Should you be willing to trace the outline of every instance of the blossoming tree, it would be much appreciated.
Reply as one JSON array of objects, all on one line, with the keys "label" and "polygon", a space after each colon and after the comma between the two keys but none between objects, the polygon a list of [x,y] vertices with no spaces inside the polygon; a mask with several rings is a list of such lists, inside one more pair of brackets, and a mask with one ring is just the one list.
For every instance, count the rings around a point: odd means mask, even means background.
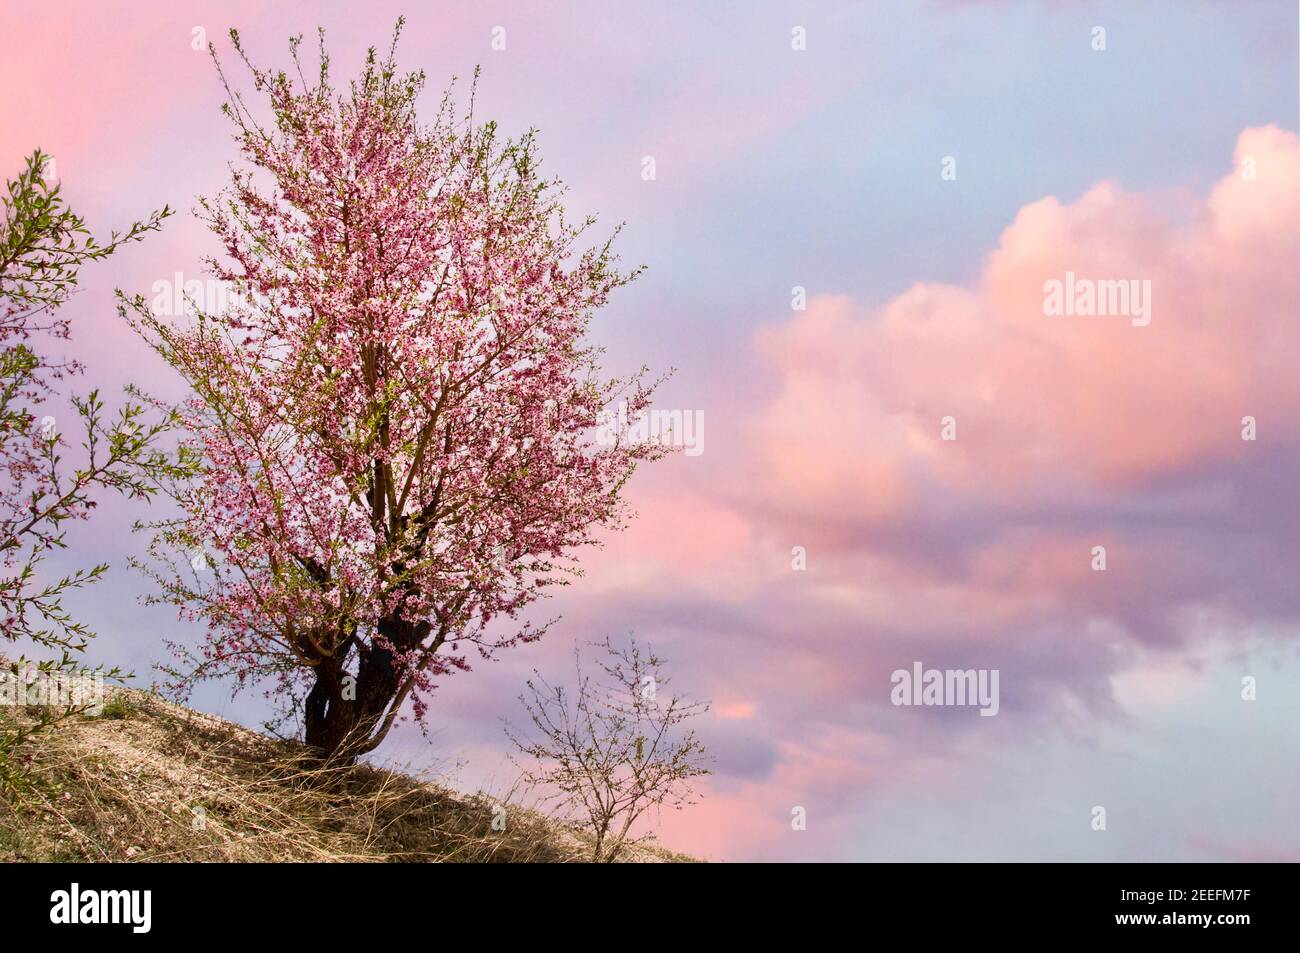
[{"label": "blossoming tree", "polygon": [[175,320],[153,314],[142,297],[123,301],[123,312],[194,390],[183,411],[203,473],[173,488],[183,515],[157,524],[145,566],[185,617],[206,621],[205,645],[172,672],[182,692],[198,678],[233,675],[239,684],[269,679],[268,693],[301,712],[306,742],[329,755],[350,759],[379,745],[407,703],[421,720],[438,676],[469,667],[468,657],[539,638],[549,624],[525,623],[519,613],[546,590],[580,572],[573,551],[628,517],[619,494],[637,463],[662,452],[652,445],[592,438],[598,415],[616,400],[642,411],[653,388],[641,372],[625,379],[602,377],[598,351],[584,341],[589,321],[613,290],[636,276],[619,272],[609,243],[581,248],[591,218],[575,226],[565,218],[558,183],[540,178],[534,136],[504,141],[493,123],[477,124],[445,95],[429,125],[415,117],[423,73],[398,74],[392,48],[382,61],[371,50],[362,73],[342,93],[333,88],[322,35],[319,70],[304,73],[298,38],[291,43],[293,74],[255,68],[232,30],[233,45],[270,112],[262,123],[220,70],[243,160],[226,192],[199,209],[225,251],[207,265],[232,290],[226,310]]},{"label": "blossoming tree", "polygon": [[[65,597],[100,580],[109,569],[105,563],[62,574],[50,571],[49,557],[68,547],[67,534],[70,525],[89,519],[102,493],[111,490],[138,501],[152,498],[159,480],[186,474],[184,459],[173,460],[162,446],[174,417],[146,421],[143,403],[129,398],[112,417],[96,389],[83,397],[62,393],[84,370],[79,362],[59,356],[59,349],[71,339],[72,322],[60,312],[77,290],[81,269],[156,231],[171,211],[166,207],[102,242],[92,237],[82,218],[65,203],[49,156],[36,149],[18,176],[6,183],[0,206],[0,651],[16,642],[20,651],[36,650],[38,659],[0,657],[0,686],[36,678],[37,685],[96,674],[117,679],[125,674],[115,667],[87,667],[80,659],[95,634],[65,606]],[[33,721],[15,724],[0,718],[0,791],[20,779],[11,755],[29,737],[82,707],[45,705]],[[73,414],[60,406],[65,395],[70,398]]]}]

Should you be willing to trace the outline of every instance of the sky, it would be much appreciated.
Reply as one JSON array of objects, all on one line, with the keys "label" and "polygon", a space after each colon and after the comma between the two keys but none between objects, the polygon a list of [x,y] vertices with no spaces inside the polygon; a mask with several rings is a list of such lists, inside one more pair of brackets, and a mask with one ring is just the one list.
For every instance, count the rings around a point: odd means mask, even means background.
[{"label": "sky", "polygon": [[[1091,2],[1071,0],[657,4],[156,2],[22,5],[0,3],[0,171],[11,177],[35,146],[53,154],[66,197],[96,230],[120,228],[165,203],[180,211],[161,233],[88,270],[68,314],[89,385],[114,393],[131,381],[169,399],[183,396],[178,380],[115,316],[113,288],[148,294],[155,281],[197,277],[210,241],[189,211],[222,186],[235,150],[206,40],[231,57],[225,30],[234,25],[259,65],[287,64],[287,37],[325,27],[337,77],[348,76],[406,13],[399,63],[429,74],[429,110],[446,82],[482,67],[476,110],[514,134],[536,126],[545,169],[568,183],[568,209],[623,228],[617,248],[647,273],[617,293],[592,327],[611,372],[676,369],[655,406],[703,413],[703,454],[674,456],[636,473],[628,497],[639,517],[581,558],[588,574],[536,613],[561,619],[543,642],[510,650],[437,688],[427,736],[405,724],[380,749],[378,761],[434,772],[460,787],[503,793],[514,778],[502,729],[531,670],[565,676],[574,644],[631,633],[667,658],[675,687],[713,704],[698,729],[714,760],[697,805],[652,819],[664,844],[713,860],[1300,860],[1300,777],[1300,374],[1299,14],[1294,0]],[[108,499],[59,564],[111,563],[109,580],[74,603],[99,635],[92,658],[131,667],[146,685],[167,638],[198,641],[168,610],[141,605],[149,583],[125,565],[145,544],[128,529],[140,510]],[[1000,710],[893,705],[892,672],[914,667],[998,671]],[[1045,283],[1068,275],[1148,286],[1147,317],[1045,314]],[[255,726],[266,713],[262,699],[212,684],[195,697],[197,706]]]}]

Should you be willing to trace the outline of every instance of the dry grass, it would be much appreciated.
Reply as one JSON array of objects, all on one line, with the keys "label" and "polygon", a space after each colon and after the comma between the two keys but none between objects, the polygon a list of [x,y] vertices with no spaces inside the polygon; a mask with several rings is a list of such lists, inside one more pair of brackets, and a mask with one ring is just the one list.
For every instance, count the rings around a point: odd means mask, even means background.
[{"label": "dry grass", "polygon": [[[482,795],[464,795],[401,773],[365,766],[323,766],[297,744],[279,741],[136,690],[114,691],[97,718],[78,717],[40,735],[28,745],[32,789],[0,796],[0,861],[77,861],[345,862],[416,861],[463,862],[569,862],[587,859],[591,841],[582,832],[528,808],[507,804],[505,831],[493,831],[492,821],[499,802]],[[646,844],[630,853],[628,860],[670,862],[691,859]]]}]

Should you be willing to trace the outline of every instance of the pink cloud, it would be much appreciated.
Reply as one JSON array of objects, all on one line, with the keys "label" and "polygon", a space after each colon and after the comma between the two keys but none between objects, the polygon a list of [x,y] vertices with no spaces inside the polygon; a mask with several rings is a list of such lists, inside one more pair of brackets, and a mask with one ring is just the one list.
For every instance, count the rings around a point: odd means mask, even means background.
[{"label": "pink cloud", "polygon": [[[1151,199],[1102,182],[1069,206],[1049,197],[1024,207],[991,253],[976,287],[917,284],[872,314],[839,297],[813,299],[806,314],[760,333],[755,344],[780,376],[782,389],[761,423],[763,435],[782,459],[764,468],[770,494],[785,493],[795,479],[830,506],[854,496],[854,512],[892,514],[921,500],[920,480],[958,496],[1004,501],[1076,497],[1080,490],[1140,487],[1212,462],[1229,462],[1254,449],[1239,440],[1242,415],[1267,421],[1270,441],[1294,441],[1300,434],[1300,381],[1284,356],[1299,344],[1293,305],[1300,296],[1300,275],[1276,264],[1300,251],[1300,159],[1294,134],[1269,127],[1245,131],[1238,142],[1235,166],[1205,201],[1173,214]],[[1151,325],[1137,328],[1127,318],[1046,316],[1043,283],[1069,273],[1088,278],[1151,281]],[[940,419],[951,414],[957,421],[959,440],[940,441]],[[1257,178],[1244,178],[1241,168],[1247,156],[1255,159]]]},{"label": "pink cloud", "polygon": [[723,701],[713,703],[713,710],[717,718],[724,720],[747,720],[754,717],[756,707],[753,702],[743,701]]},{"label": "pink cloud", "polygon": [[[716,841],[729,856],[760,856],[787,834],[790,806],[813,801],[825,821],[866,809],[875,791],[918,769],[947,776],[961,735],[974,730],[1036,732],[1053,723],[1076,726],[1079,708],[1118,719],[1112,679],[1139,664],[1142,645],[1169,653],[1169,666],[1184,665],[1211,618],[1217,635],[1241,635],[1275,622],[1274,631],[1296,632],[1300,609],[1288,568],[1300,560],[1300,518],[1291,502],[1300,465],[1300,378],[1291,366],[1300,349],[1300,277],[1289,263],[1300,246],[1300,143],[1294,135],[1269,126],[1240,134],[1231,171],[1203,198],[1130,193],[1102,182],[1070,204],[1049,197],[1021,208],[971,285],[916,284],[873,311],[839,295],[814,298],[807,311],[756,333],[751,410],[731,425],[744,435],[742,460],[701,458],[710,471],[698,495],[655,494],[642,505],[643,536],[658,536],[656,568],[641,587],[629,576],[583,610],[594,618],[613,612],[638,631],[694,621],[682,661],[702,695],[762,700],[721,742],[740,751],[741,772],[766,750],[772,763],[741,782],[722,771],[709,807],[695,809],[673,828]],[[939,667],[1000,668],[1004,717],[984,720],[890,708],[889,671],[918,659]],[[1152,321],[1143,328],[1126,318],[1044,315],[1044,282],[1066,274],[1152,281]],[[808,570],[792,571],[789,553],[796,544],[807,548]],[[1259,440],[1240,439],[1244,415],[1259,419]],[[1107,572],[1092,571],[1091,549],[1106,545]],[[958,440],[942,441],[940,420],[956,417]]]}]

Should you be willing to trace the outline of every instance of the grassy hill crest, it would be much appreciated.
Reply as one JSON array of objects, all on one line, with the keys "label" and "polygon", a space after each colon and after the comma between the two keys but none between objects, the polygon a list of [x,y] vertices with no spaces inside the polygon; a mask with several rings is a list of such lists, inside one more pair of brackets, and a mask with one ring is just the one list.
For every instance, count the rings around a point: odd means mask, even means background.
[{"label": "grassy hill crest", "polygon": [[[574,825],[521,805],[507,804],[483,794],[464,794],[402,772],[363,764],[344,767],[321,766],[302,745],[273,738],[137,689],[113,689],[97,717],[77,716],[37,736],[21,749],[33,784],[25,791],[0,797],[0,861],[200,862],[581,862],[590,858],[592,838]],[[627,851],[627,862],[687,862],[691,858],[642,842]],[[24,717],[22,710],[9,709],[0,718]]]}]

